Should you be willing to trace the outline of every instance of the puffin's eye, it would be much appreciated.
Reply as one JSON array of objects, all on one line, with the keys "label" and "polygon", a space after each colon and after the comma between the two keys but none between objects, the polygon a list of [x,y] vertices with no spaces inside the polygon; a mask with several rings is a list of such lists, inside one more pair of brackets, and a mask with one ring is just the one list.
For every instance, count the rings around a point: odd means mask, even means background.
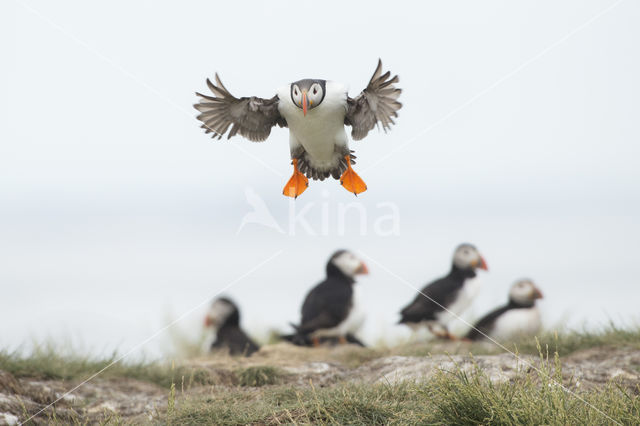
[{"label": "puffin's eye", "polygon": [[313,90],[313,94],[316,95],[318,91],[316,86],[315,88],[314,86]]}]

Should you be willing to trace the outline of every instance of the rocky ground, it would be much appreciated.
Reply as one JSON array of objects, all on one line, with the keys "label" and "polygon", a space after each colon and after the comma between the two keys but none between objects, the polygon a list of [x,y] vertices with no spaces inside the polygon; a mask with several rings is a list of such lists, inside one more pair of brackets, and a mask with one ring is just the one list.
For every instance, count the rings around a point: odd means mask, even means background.
[{"label": "rocky ground", "polygon": [[[237,372],[255,366],[273,366],[278,372],[278,383],[294,386],[307,386],[311,382],[315,386],[324,387],[343,382],[373,383],[395,383],[408,380],[427,380],[439,370],[461,369],[470,373],[479,369],[491,380],[497,382],[512,381],[518,374],[540,366],[540,357],[524,355],[517,359],[512,354],[474,355],[378,356],[370,350],[351,347],[327,349],[303,349],[284,344],[277,344],[265,348],[249,359],[235,359],[227,357],[210,357],[191,360],[186,365],[193,368],[193,374],[175,378],[176,404],[185,394],[201,392],[211,386],[226,387],[248,386]],[[0,424],[18,424],[44,408],[43,412],[31,421],[36,424],[45,424],[54,421],[65,423],[80,419],[93,423],[117,421],[134,424],[152,422],[161,418],[170,400],[170,390],[158,385],[128,378],[104,378],[100,376],[65,394],[83,381],[39,380],[26,377],[17,378],[7,372],[0,371]],[[595,389],[613,380],[636,394],[640,388],[640,351],[636,349],[602,347],[582,350],[561,359],[563,383],[573,389]],[[53,407],[44,407],[59,399]]]}]

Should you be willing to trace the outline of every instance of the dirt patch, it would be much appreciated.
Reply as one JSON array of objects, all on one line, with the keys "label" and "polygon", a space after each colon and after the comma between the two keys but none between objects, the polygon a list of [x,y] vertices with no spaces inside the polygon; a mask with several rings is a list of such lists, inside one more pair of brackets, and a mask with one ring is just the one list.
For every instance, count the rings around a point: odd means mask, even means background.
[{"label": "dirt patch", "polygon": [[[99,378],[85,384],[70,393],[66,393],[80,383],[53,380],[43,381],[26,378],[17,379],[13,378],[15,392],[0,392],[0,424],[14,424],[12,418],[2,418],[7,414],[17,418],[22,422],[42,410],[32,422],[36,424],[47,424],[54,420],[63,423],[71,423],[80,418],[93,422],[105,421],[114,418],[128,419],[132,421],[149,420],[158,407],[166,405],[167,392],[155,385],[125,378],[103,380]],[[11,376],[5,372],[0,372],[1,377]]]}]

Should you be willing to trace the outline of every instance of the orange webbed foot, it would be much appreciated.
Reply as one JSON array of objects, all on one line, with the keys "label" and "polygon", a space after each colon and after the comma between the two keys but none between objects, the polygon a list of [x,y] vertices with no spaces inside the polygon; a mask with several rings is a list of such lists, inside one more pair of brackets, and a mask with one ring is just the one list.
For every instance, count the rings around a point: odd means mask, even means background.
[{"label": "orange webbed foot", "polygon": [[347,191],[351,192],[356,196],[361,193],[367,190],[367,187],[364,181],[358,176],[356,172],[352,170],[350,157],[348,154],[345,158],[347,162],[347,169],[342,175],[340,179],[341,184]]},{"label": "orange webbed foot", "polygon": [[445,338],[451,341],[458,341],[461,339],[456,336],[448,332]]},{"label": "orange webbed foot", "polygon": [[292,176],[289,180],[285,186],[283,190],[283,195],[291,197],[296,198],[300,195],[307,189],[308,185],[308,179],[298,170],[297,166],[298,160],[293,158],[294,171]]}]

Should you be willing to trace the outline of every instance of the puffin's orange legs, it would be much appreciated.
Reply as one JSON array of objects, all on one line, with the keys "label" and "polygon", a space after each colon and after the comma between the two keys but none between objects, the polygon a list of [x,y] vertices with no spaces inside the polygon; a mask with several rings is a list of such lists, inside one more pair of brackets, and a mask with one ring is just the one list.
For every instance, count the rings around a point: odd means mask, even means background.
[{"label": "puffin's orange legs", "polygon": [[352,170],[350,156],[346,154],[345,158],[347,162],[347,169],[340,178],[340,182],[347,191],[351,192],[356,195],[363,192],[367,190],[365,182]]},{"label": "puffin's orange legs", "polygon": [[285,186],[283,190],[283,195],[291,197],[296,198],[300,195],[307,189],[308,185],[308,179],[297,169],[298,160],[294,158],[292,162],[294,169],[293,174]]}]

